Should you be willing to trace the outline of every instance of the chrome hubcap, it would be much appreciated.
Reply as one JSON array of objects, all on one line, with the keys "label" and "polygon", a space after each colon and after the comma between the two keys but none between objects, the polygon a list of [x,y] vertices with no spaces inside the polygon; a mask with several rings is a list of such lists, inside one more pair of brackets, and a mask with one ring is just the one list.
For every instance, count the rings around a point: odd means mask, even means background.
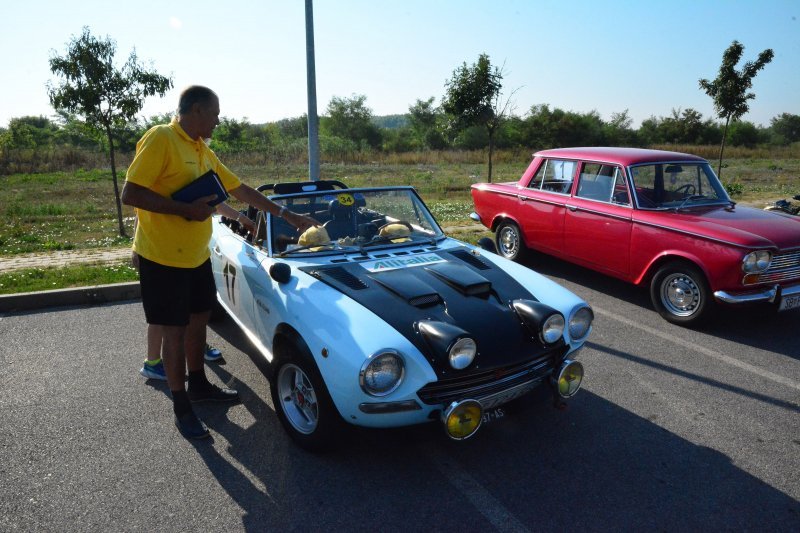
[{"label": "chrome hubcap", "polygon": [[278,376],[277,383],[281,406],[277,407],[282,409],[287,419],[296,430],[304,434],[310,434],[317,428],[319,411],[315,392],[310,380],[301,368],[293,364],[286,364],[281,369]]},{"label": "chrome hubcap", "polygon": [[672,314],[678,316],[689,316],[696,312],[701,302],[701,293],[700,289],[693,279],[685,274],[681,273],[675,273],[666,277],[662,283],[661,288],[661,300],[666,309]]},{"label": "chrome hubcap", "polygon": [[503,255],[510,256],[515,254],[518,246],[518,237],[516,231],[506,226],[501,232],[500,238],[500,242]]}]

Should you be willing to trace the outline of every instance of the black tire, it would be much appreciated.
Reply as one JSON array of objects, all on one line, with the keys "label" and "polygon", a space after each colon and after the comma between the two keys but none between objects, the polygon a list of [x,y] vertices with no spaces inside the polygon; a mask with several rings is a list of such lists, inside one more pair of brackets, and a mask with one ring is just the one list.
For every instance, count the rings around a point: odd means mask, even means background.
[{"label": "black tire", "polygon": [[335,407],[314,360],[304,343],[296,341],[287,341],[276,347],[277,362],[270,378],[270,392],[277,417],[294,442],[303,449],[314,452],[322,452],[334,449],[344,429],[344,422]]},{"label": "black tire", "polygon": [[515,222],[508,221],[502,221],[495,231],[495,241],[498,254],[513,261],[519,261],[527,255],[528,251],[522,238],[520,229]]},{"label": "black tire", "polygon": [[703,273],[695,266],[690,263],[681,261],[672,261],[659,268],[652,280],[650,288],[651,300],[657,312],[666,320],[677,325],[695,327],[705,322],[712,312],[714,301],[707,281]]}]

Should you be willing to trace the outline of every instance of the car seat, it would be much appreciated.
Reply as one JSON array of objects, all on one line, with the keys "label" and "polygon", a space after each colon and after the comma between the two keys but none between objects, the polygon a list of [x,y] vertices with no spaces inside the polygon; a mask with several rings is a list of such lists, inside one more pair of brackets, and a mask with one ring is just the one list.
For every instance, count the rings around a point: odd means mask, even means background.
[{"label": "car seat", "polygon": [[329,204],[328,211],[330,219],[323,224],[331,239],[338,239],[344,237],[357,235],[356,216],[356,205],[343,205],[337,200],[331,200]]}]

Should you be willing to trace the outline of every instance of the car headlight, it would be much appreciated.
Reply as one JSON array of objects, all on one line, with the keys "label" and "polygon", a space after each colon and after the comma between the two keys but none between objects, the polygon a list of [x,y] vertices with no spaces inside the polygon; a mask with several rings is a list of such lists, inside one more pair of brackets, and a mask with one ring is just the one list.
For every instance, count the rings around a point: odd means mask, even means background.
[{"label": "car headlight", "polygon": [[570,338],[573,340],[581,340],[587,335],[591,327],[594,317],[591,308],[585,306],[579,308],[572,313],[569,320],[568,330]]},{"label": "car headlight", "polygon": [[430,346],[437,357],[447,357],[447,361],[454,370],[461,370],[469,366],[473,361],[477,353],[477,346],[475,341],[469,333],[455,325],[443,322],[430,320],[421,320],[416,325],[417,329]]},{"label": "car headlight", "polygon": [[553,344],[559,341],[563,335],[565,324],[564,316],[553,308],[535,300],[518,299],[511,302],[511,306],[523,323],[531,333],[538,335],[540,341],[546,344]]},{"label": "car headlight", "polygon": [[772,252],[762,250],[749,253],[742,259],[742,270],[746,273],[758,273],[766,271],[769,267],[772,259]]},{"label": "car headlight", "polygon": [[564,316],[559,313],[556,313],[549,316],[544,322],[542,326],[541,335],[542,340],[547,344],[552,344],[558,341],[563,335],[565,324]]},{"label": "car headlight", "polygon": [[573,396],[580,389],[584,373],[583,367],[580,362],[569,360],[565,360],[555,380],[558,394],[563,398],[567,398]]},{"label": "car headlight", "polygon": [[381,350],[365,362],[362,366],[359,377],[360,385],[363,391],[373,396],[381,397],[390,394],[398,388],[404,376],[404,363],[403,359],[399,353],[393,350]]},{"label": "car headlight", "polygon": [[467,337],[461,337],[453,344],[449,351],[449,360],[451,367],[457,370],[460,370],[465,368],[471,364],[477,352],[477,346],[473,338]]}]

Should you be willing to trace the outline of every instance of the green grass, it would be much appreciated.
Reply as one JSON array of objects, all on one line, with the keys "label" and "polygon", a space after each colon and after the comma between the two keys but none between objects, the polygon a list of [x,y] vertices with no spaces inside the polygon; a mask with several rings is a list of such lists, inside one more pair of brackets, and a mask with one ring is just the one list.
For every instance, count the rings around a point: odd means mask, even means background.
[{"label": "green grass", "polygon": [[[0,176],[0,257],[35,252],[123,247],[130,246],[130,237],[119,237],[111,172],[107,169],[15,175]],[[350,163],[322,162],[321,179],[337,179],[351,187],[368,186],[410,185],[416,188],[442,226],[464,226],[472,224],[468,216],[472,209],[470,184],[486,181],[485,155],[480,153],[431,152],[423,154],[397,154],[358,164]],[[749,153],[730,151],[731,157],[724,160],[722,179],[738,202],[762,208],[780,198],[788,198],[800,192],[800,160],[795,153],[777,149]],[[47,281],[32,282],[44,275],[33,271],[25,271],[0,274],[4,291],[8,292],[13,276],[16,291],[31,290],[114,282],[114,276],[102,274],[106,267],[86,266],[75,269],[98,277],[73,278],[72,268],[51,270]],[[304,163],[253,163],[259,159],[251,155],[226,157],[226,162],[249,186],[307,179],[308,166]],[[519,152],[499,152],[493,170],[493,182],[516,182],[530,162],[530,154]],[[452,231],[453,236],[473,243],[491,233],[477,229]],[[128,236],[133,232],[133,210],[123,206],[124,223]],[[691,147],[668,147],[694,153],[701,153]],[[118,177],[122,187],[125,168],[121,167]],[[137,279],[132,271],[123,281]],[[37,288],[24,289],[23,280]],[[717,170],[710,147],[708,156]]]},{"label": "green grass", "polygon": [[138,281],[138,273],[127,263],[122,262],[117,264],[101,265],[80,265],[61,268],[34,268],[17,270],[7,273],[0,274],[0,294],[20,293],[65,288],[108,284],[134,281]]}]

